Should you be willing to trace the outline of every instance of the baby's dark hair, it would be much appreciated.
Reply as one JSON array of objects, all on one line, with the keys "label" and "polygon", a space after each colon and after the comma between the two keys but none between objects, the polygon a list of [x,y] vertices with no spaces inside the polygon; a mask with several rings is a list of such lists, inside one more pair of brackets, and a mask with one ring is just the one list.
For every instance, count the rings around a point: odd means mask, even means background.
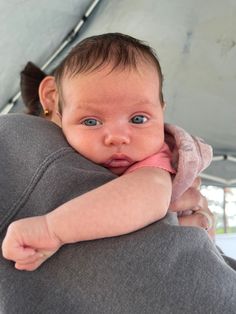
[{"label": "baby's dark hair", "polygon": [[[151,63],[155,66],[159,77],[160,91],[160,100],[163,105],[164,102],[162,90],[163,82],[163,76],[160,64],[156,55],[152,48],[142,41],[141,41],[130,36],[119,33],[109,33],[90,37],[83,40],[74,47],[67,56],[55,70],[54,73],[56,83],[60,93],[60,88],[63,77],[73,77],[81,73],[89,73],[100,69],[108,65],[112,65],[111,71],[118,68],[124,68],[136,69],[140,61]],[[21,88],[22,96],[26,106],[31,114],[41,113],[43,112],[38,110],[40,105],[38,95],[38,88],[42,79],[45,77],[45,74],[32,63],[28,63],[25,69],[21,73]],[[38,83],[36,95],[35,93],[37,82]]]},{"label": "baby's dark hair", "polygon": [[92,72],[104,67],[110,63],[112,66],[112,70],[119,68],[132,68],[136,69],[139,62],[144,61],[151,63],[156,67],[159,76],[160,84],[160,99],[162,104],[164,102],[162,93],[163,77],[160,64],[156,55],[152,48],[143,42],[130,36],[119,33],[108,33],[105,34],[94,36],[87,38],[82,41],[73,48],[69,54],[56,69],[54,74],[57,85],[60,89],[62,78],[65,77],[72,77],[82,73]]}]

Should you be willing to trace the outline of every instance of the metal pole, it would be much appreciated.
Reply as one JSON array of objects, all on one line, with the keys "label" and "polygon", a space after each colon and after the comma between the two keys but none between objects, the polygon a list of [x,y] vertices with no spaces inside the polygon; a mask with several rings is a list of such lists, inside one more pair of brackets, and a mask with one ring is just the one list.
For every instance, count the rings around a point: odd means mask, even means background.
[{"label": "metal pole", "polygon": [[223,219],[224,229],[224,233],[227,233],[227,217],[225,208],[226,206],[226,195],[225,197],[226,192],[226,188],[224,188],[223,191],[224,191],[223,204]]}]

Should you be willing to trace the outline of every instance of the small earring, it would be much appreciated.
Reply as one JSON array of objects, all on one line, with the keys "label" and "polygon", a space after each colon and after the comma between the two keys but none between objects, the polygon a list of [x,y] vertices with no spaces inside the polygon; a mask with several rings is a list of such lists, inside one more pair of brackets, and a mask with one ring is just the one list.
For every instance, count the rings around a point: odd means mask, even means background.
[{"label": "small earring", "polygon": [[47,116],[49,115],[49,110],[48,109],[44,109],[44,115]]}]

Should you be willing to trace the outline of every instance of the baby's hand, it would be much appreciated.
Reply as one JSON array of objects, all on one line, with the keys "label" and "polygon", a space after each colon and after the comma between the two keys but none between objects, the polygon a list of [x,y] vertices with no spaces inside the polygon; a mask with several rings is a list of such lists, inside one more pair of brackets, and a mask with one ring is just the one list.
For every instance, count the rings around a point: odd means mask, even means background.
[{"label": "baby's hand", "polygon": [[62,244],[58,238],[49,230],[46,216],[37,216],[39,217],[34,217],[22,219],[14,222],[10,224],[8,228],[7,233],[2,244],[2,248],[3,256],[7,259],[11,260],[15,262],[15,268],[19,270],[24,270],[31,271],[36,269],[47,259],[51,256],[59,249]]}]

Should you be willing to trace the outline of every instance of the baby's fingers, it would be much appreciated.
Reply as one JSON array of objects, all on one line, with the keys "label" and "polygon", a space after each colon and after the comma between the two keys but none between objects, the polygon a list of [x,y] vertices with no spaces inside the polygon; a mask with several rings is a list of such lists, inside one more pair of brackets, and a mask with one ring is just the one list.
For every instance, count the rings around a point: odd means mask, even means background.
[{"label": "baby's fingers", "polygon": [[16,262],[15,264],[15,268],[19,270],[33,271],[37,269],[45,260],[45,258],[43,258],[41,253],[36,253],[37,256],[34,261],[33,259],[31,262],[27,261],[26,263],[20,262]]},{"label": "baby's fingers", "polygon": [[14,260],[17,264],[29,264],[34,263],[34,262],[39,260],[40,259],[44,258],[44,255],[40,252],[36,252],[32,255],[30,255],[26,257],[19,259],[21,258]]},{"label": "baby's fingers", "polygon": [[33,271],[35,270],[44,262],[51,256],[56,252],[52,251],[49,251],[43,250],[39,252],[37,252],[26,260],[17,260],[15,264],[15,268],[19,270]]},{"label": "baby's fingers", "polygon": [[4,242],[2,247],[3,257],[9,260],[17,261],[18,260],[23,260],[35,255],[36,252],[35,249],[28,247],[16,246],[18,247],[4,246]]}]

